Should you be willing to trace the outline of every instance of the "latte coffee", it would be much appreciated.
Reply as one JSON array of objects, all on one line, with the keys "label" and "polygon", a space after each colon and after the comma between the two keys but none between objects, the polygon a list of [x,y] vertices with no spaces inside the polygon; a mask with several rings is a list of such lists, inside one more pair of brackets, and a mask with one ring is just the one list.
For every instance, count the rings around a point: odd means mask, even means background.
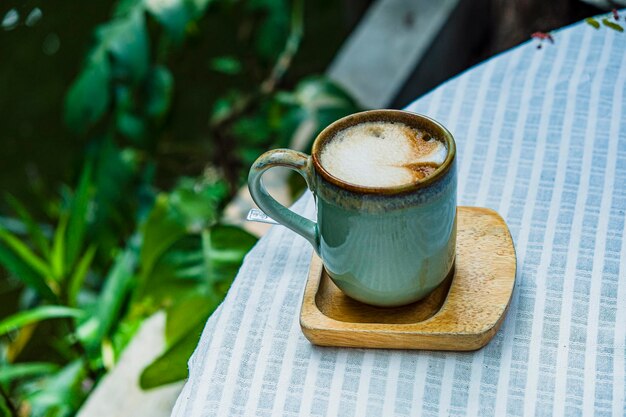
[{"label": "latte coffee", "polygon": [[320,155],[320,162],[323,168],[333,176],[345,182],[365,187],[396,187],[414,183],[430,176],[446,160],[447,150],[442,140],[432,137],[428,132],[413,128],[398,122],[384,122],[367,122],[355,125],[340,131],[325,143]]},{"label": "latte coffee", "polygon": [[[439,286],[452,271],[456,252],[456,146],[453,137],[446,128],[434,120],[419,114],[396,110],[371,110],[347,116],[334,122],[321,131],[313,143],[311,155],[288,149],[271,150],[260,156],[251,167],[248,179],[251,196],[261,209],[270,217],[304,237],[322,260],[325,272],[336,286],[348,296],[358,301],[382,307],[400,306],[420,300]],[[262,174],[275,167],[286,167],[300,174],[315,197],[316,221],[300,216],[274,200],[262,183]]]}]

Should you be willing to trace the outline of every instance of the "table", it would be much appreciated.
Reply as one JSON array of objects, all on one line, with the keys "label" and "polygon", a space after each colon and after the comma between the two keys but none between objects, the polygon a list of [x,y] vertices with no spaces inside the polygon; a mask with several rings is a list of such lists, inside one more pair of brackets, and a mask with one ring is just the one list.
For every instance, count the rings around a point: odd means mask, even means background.
[{"label": "table", "polygon": [[[459,205],[491,207],[503,215],[511,230],[518,256],[517,282],[507,319],[493,341],[478,352],[462,353],[323,348],[312,346],[303,336],[297,320],[312,249],[303,239],[279,225],[273,228],[248,255],[222,307],[209,319],[197,349],[189,362],[190,375],[172,416],[282,416],[581,415],[626,415],[626,94],[626,34],[603,28],[596,30],[582,22],[554,33],[555,44],[526,43],[467,71],[414,102],[408,110],[430,115],[448,127],[456,137],[459,159]],[[315,209],[312,197],[306,194],[293,208],[312,217]]]}]

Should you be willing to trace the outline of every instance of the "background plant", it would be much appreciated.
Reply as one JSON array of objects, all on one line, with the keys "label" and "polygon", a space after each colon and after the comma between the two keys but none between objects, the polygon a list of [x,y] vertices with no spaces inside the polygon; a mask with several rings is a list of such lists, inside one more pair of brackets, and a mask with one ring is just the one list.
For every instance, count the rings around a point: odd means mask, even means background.
[{"label": "background plant", "polygon": [[[222,223],[222,211],[243,184],[249,163],[265,149],[287,145],[303,122],[314,128],[307,130],[308,141],[329,122],[358,109],[346,94],[323,77],[309,77],[294,83],[285,79],[303,39],[303,1],[120,0],[113,7],[110,20],[96,27],[82,68],[67,91],[64,109],[65,124],[85,145],[84,157],[73,186],[64,186],[56,193],[43,193],[42,203],[34,210],[7,194],[7,216],[0,229],[0,263],[10,275],[9,284],[20,288],[18,310],[0,321],[0,409],[7,415],[59,416],[74,414],[101,376],[111,368],[144,319],[159,310],[166,310],[166,352],[143,371],[140,383],[146,389],[186,377],[186,364],[206,320],[223,299],[244,256],[257,239],[238,227]],[[206,66],[197,84],[216,77],[220,88],[208,97],[197,97],[200,106],[188,108],[189,101],[177,101],[177,79],[171,64],[185,57],[185,51],[209,36],[216,45],[214,54],[203,58]],[[200,123],[192,139],[180,138],[180,130],[172,130],[179,112],[193,111]],[[217,19],[233,20],[232,33],[211,31],[210,24]],[[46,346],[42,354],[27,354],[33,344]]]}]

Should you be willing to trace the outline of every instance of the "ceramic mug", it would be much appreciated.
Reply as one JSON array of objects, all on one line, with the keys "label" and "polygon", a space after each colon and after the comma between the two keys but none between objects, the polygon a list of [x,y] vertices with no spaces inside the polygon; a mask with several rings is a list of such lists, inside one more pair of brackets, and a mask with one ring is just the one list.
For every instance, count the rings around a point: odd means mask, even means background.
[{"label": "ceramic mug", "polygon": [[[453,269],[455,258],[456,232],[456,185],[455,142],[450,132],[439,123],[425,116],[398,110],[372,110],[351,115],[334,122],[323,130],[314,141],[311,156],[289,149],[271,150],[260,156],[250,169],[248,184],[253,199],[268,216],[299,234],[309,241],[321,259],[327,272],[335,284],[347,295],[361,302],[378,306],[398,306],[416,301],[426,296],[440,284]],[[432,175],[422,180],[396,187],[366,187],[345,182],[332,175],[320,165],[320,153],[326,142],[343,129],[360,123],[381,121],[401,123],[425,131],[443,141],[447,149],[447,157]],[[266,170],[277,166],[283,166],[294,170],[304,177],[316,200],[317,223],[305,218],[291,211],[273,199],[262,184],[261,177]]]}]

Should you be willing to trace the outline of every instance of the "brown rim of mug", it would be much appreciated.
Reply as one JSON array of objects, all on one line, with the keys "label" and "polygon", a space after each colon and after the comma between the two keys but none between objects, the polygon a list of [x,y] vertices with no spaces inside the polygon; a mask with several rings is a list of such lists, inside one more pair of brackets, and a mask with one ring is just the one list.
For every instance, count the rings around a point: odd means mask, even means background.
[{"label": "brown rim of mug", "polygon": [[[359,112],[342,118],[329,125],[318,135],[313,144],[312,151],[312,158],[315,170],[327,181],[343,189],[357,193],[368,194],[395,195],[410,192],[427,186],[438,180],[450,169],[456,153],[456,146],[452,135],[443,125],[429,117],[423,115],[402,110],[382,109]],[[411,127],[425,130],[443,140],[447,149],[447,156],[443,163],[435,170],[433,174],[424,179],[400,186],[392,187],[368,187],[346,182],[334,176],[324,169],[319,160],[319,154],[325,142],[342,130],[360,123],[369,122],[382,122],[396,122],[403,123]]]}]

